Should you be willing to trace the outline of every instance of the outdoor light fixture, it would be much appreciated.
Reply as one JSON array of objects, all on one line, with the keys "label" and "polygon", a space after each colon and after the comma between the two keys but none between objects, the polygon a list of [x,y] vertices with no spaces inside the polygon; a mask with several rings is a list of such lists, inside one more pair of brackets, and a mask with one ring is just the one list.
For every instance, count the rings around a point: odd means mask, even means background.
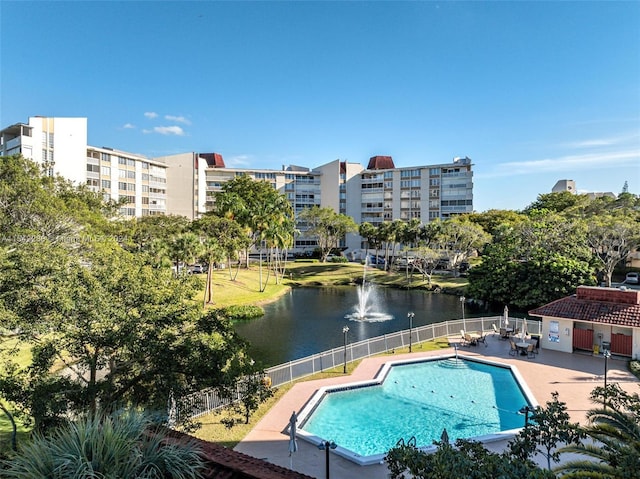
[{"label": "outdoor light fixture", "polygon": [[326,475],[326,479],[330,479],[329,455],[330,449],[337,449],[337,444],[333,441],[323,441],[318,445],[318,449],[325,450],[325,455]]},{"label": "outdoor light fixture", "polygon": [[525,415],[525,427],[529,426],[528,425],[529,413],[532,412],[530,413],[536,412],[534,408],[528,405],[524,405],[518,412]]},{"label": "outdoor light fixture", "polygon": [[348,326],[344,326],[342,330],[342,331],[344,335],[344,362],[343,373],[346,374],[347,372],[347,334],[349,330]]},{"label": "outdoor light fixture", "polygon": [[407,315],[407,316],[409,319],[409,352],[412,352],[412,324],[414,316],[415,316],[413,312],[409,312]]},{"label": "outdoor light fixture", "polygon": [[605,397],[604,406],[606,409],[607,399],[607,382],[608,364],[608,360],[611,356],[610,350],[606,349],[604,351],[603,349],[604,365],[604,386],[605,392],[604,390]]}]

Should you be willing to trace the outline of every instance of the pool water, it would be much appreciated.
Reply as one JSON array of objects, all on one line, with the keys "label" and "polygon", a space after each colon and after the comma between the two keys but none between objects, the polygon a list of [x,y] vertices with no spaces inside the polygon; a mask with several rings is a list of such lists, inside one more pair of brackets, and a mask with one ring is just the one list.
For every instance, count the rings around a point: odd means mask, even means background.
[{"label": "pool water", "polygon": [[326,393],[315,409],[302,425],[301,429],[322,439],[335,441],[338,445],[360,456],[371,456],[385,453],[401,439],[407,441],[414,435],[418,446],[431,446],[434,440],[439,440],[445,427],[451,443],[460,438],[472,438],[523,427],[524,417],[517,411],[523,406],[529,404],[510,368],[470,361],[452,359],[396,365],[392,367],[381,385],[359,387],[355,386],[347,390]]}]

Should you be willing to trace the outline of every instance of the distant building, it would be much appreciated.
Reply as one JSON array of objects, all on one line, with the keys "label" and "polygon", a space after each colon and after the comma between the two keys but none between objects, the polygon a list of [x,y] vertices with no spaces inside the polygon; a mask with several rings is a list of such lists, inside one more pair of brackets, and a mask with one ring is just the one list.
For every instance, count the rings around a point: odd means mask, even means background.
[{"label": "distant building", "polygon": [[[450,163],[416,167],[396,168],[391,156],[374,156],[369,161],[368,168],[364,169],[360,164],[336,160],[312,169],[298,166],[283,166],[281,170],[227,168],[220,154],[192,152],[155,158],[159,162],[166,164],[169,172],[167,177],[168,213],[183,215],[193,219],[213,208],[215,194],[221,190],[224,183],[242,174],[258,181],[267,181],[275,189],[285,195],[292,205],[296,216],[304,209],[314,206],[329,207],[335,211],[352,217],[356,223],[369,222],[376,226],[385,221],[418,219],[425,223],[437,218],[443,219],[473,211],[473,197],[472,164],[470,158],[456,158]],[[306,227],[300,222],[297,226],[300,233],[296,239],[295,251],[313,250],[317,244],[316,240],[304,234]],[[349,250],[360,250],[363,246],[359,235],[351,234],[347,236],[344,247]]]},{"label": "distant building", "polygon": [[87,118],[31,117],[28,124],[19,123],[0,130],[0,155],[5,156],[19,154],[42,165],[49,175],[58,174],[79,185],[85,184],[94,191],[103,193],[105,199],[118,201],[124,198],[126,203],[121,206],[120,213],[126,217],[132,217],[166,213],[166,165],[147,158],[143,156],[104,147],[87,146]]},{"label": "distant building", "polygon": [[568,180],[558,180],[551,190],[552,193],[560,193],[566,191],[570,192],[574,194],[577,192],[576,188],[576,184],[574,180]]},{"label": "distant building", "polygon": [[[575,181],[573,180],[568,180],[558,180],[551,190],[552,193],[560,193],[566,191],[570,192],[573,194],[578,194]],[[586,193],[582,193],[589,197],[589,199],[593,199],[601,197],[605,197],[618,198],[615,194],[611,192],[590,192]]]}]

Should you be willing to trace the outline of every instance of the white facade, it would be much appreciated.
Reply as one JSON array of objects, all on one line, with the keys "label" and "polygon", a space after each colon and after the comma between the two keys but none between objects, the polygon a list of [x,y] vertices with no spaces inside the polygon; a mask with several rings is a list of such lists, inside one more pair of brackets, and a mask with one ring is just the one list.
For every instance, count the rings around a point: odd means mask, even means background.
[{"label": "white facade", "polygon": [[65,118],[29,117],[29,124],[17,124],[4,129],[1,131],[2,155],[6,156],[19,153],[25,157],[43,165],[48,165],[53,173],[58,174],[78,184],[84,183],[86,179],[83,160],[87,144],[87,118]]},{"label": "white facade", "polygon": [[120,209],[120,213],[127,217],[131,217],[166,213],[166,165],[141,156],[108,148],[87,146],[87,118],[37,117],[30,117],[28,124],[15,124],[0,131],[1,156],[19,154],[46,167],[49,174],[57,174],[79,185],[86,184],[92,191],[103,192],[105,200],[129,200]]}]

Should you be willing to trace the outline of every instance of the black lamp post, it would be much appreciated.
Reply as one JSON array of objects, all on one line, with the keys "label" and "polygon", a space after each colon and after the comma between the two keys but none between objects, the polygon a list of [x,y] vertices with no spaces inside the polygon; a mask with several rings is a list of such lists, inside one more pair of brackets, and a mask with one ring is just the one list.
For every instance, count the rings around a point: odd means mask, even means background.
[{"label": "black lamp post", "polygon": [[608,360],[611,355],[610,351],[608,349],[604,349],[606,350],[603,350],[604,364],[604,391],[605,397],[604,406],[606,409],[607,399],[607,382],[608,364]]},{"label": "black lamp post", "polygon": [[522,407],[519,411],[520,414],[524,414],[525,416],[525,429],[528,425],[529,415],[530,412],[534,412],[536,410],[528,405]]},{"label": "black lamp post", "polygon": [[342,330],[342,331],[344,335],[344,362],[343,373],[346,374],[347,372],[347,334],[349,330],[348,326],[344,326]]},{"label": "black lamp post", "polygon": [[410,312],[406,315],[409,319],[409,345],[409,352],[412,352],[412,324],[414,316],[414,312]]},{"label": "black lamp post", "polygon": [[336,449],[337,445],[334,441],[322,441],[322,443],[317,447],[321,450],[325,450],[325,459],[326,475],[326,479],[330,479],[329,453],[330,449]]}]

